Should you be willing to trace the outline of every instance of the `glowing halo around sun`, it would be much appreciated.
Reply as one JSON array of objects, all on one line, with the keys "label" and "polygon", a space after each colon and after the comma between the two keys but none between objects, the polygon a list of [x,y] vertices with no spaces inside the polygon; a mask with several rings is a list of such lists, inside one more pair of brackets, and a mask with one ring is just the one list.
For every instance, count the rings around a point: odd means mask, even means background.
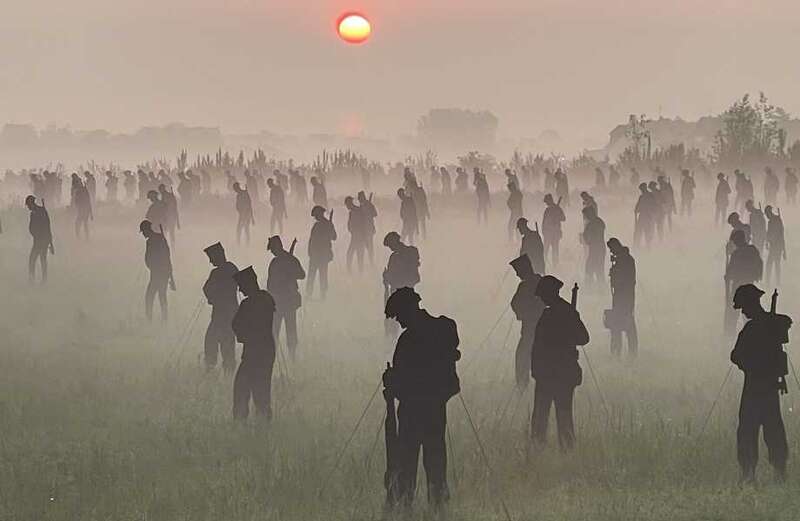
[{"label": "glowing halo around sun", "polygon": [[337,31],[341,39],[350,44],[359,44],[363,43],[370,37],[371,31],[371,25],[369,21],[364,15],[358,13],[350,12],[344,14],[337,19]]}]

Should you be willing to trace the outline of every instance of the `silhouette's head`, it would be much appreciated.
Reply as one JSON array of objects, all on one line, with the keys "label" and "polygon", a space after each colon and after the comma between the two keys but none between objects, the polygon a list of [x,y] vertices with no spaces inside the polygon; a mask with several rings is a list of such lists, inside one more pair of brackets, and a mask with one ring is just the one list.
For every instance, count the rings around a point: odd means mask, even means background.
[{"label": "silhouette's head", "polygon": [[639,188],[642,193],[646,193],[648,191],[648,187],[647,183],[643,183],[645,182],[639,184]]},{"label": "silhouette's head", "polygon": [[166,185],[162,183],[163,184],[159,184],[158,189],[158,191],[162,193],[166,193]]},{"label": "silhouette's head", "polygon": [[260,288],[259,287],[256,273],[252,266],[248,266],[248,267],[238,272],[233,276],[238,286],[240,292],[246,296],[250,296],[258,292]]},{"label": "silhouette's head", "polygon": [[399,198],[403,199],[405,196],[405,191],[402,187],[397,190],[397,194]]},{"label": "silhouette's head", "polygon": [[519,257],[513,260],[509,263],[514,270],[516,274],[520,280],[525,280],[529,279],[534,275],[534,271],[529,258],[527,254],[524,254]]},{"label": "silhouette's head", "polygon": [[764,211],[765,215],[769,218],[773,217],[775,215],[773,209],[774,208],[770,205],[767,205],[764,209]]},{"label": "silhouette's head", "polygon": [[152,224],[149,220],[143,220],[140,224],[139,228],[142,235],[146,238],[148,238],[153,235]]},{"label": "silhouette's head", "polygon": [[770,175],[773,173],[772,168],[769,166],[767,166],[764,168],[765,174]]},{"label": "silhouette's head", "polygon": [[656,190],[658,189],[658,185],[655,181],[651,181],[648,185],[648,186],[651,191]]},{"label": "silhouette's head", "polygon": [[723,181],[725,178],[725,177],[724,173],[721,172],[717,174],[717,178],[719,181]]},{"label": "silhouette's head", "polygon": [[441,174],[445,174],[448,173],[447,169],[444,167],[439,167],[441,168],[439,170]]},{"label": "silhouette's head", "polygon": [[528,221],[526,218],[522,217],[518,219],[516,223],[516,227],[520,234],[524,234],[530,230],[528,226]]},{"label": "silhouette's head", "polygon": [[535,293],[547,306],[551,305],[559,299],[559,294],[560,290],[563,286],[563,282],[557,278],[551,275],[546,275],[541,278],[536,288]]},{"label": "silhouette's head", "polygon": [[30,210],[34,209],[36,206],[36,200],[35,196],[31,195],[28,195],[25,200],[25,206]]},{"label": "silhouette's head", "polygon": [[318,182],[318,180],[316,176],[312,176],[310,179],[310,182],[312,185],[316,185]]},{"label": "silhouette's head", "polygon": [[277,256],[280,252],[281,254],[284,250],[283,245],[281,238],[277,235],[269,237],[267,244],[267,250]]},{"label": "silhouette's head", "polygon": [[210,262],[213,266],[218,267],[222,265],[226,261],[226,257],[224,249],[221,243],[217,241],[217,243],[211,245],[204,249],[204,250],[208,257]]},{"label": "silhouette's head", "polygon": [[401,239],[400,235],[396,232],[393,231],[386,234],[383,241],[383,245],[394,251],[398,248],[401,243]]},{"label": "silhouette's head", "polygon": [[753,201],[750,199],[748,199],[745,203],[745,208],[750,212],[751,212],[755,209]]},{"label": "silhouette's head", "polygon": [[71,179],[73,183],[77,182],[80,183],[80,178],[77,173],[74,173],[71,175]]},{"label": "silhouette's head", "polygon": [[269,187],[273,187],[275,184],[274,179],[272,178],[268,178],[267,180],[267,184]]},{"label": "silhouette's head", "polygon": [[748,318],[752,318],[763,311],[760,300],[764,293],[761,289],[752,284],[746,284],[738,287],[735,292],[733,298],[733,308],[740,310]]},{"label": "silhouette's head", "polygon": [[419,305],[421,298],[412,288],[404,287],[396,290],[389,298],[386,303],[385,310],[385,316],[391,319],[395,319],[403,328],[407,328],[415,316],[420,311]]},{"label": "silhouette's head", "polygon": [[311,212],[311,216],[319,220],[319,219],[323,219],[325,216],[325,211],[326,211],[324,207],[317,205],[316,205],[312,208]]},{"label": "silhouette's head", "polygon": [[691,172],[687,169],[683,169],[682,172],[681,172],[684,177],[689,177],[690,173]]},{"label": "silhouette's head", "polygon": [[354,202],[354,200],[352,196],[347,196],[344,201],[345,207],[349,209],[353,209],[355,207]]},{"label": "silhouette's head", "polygon": [[745,233],[743,230],[735,230],[731,236],[731,240],[737,247],[741,247],[747,244],[747,241]]},{"label": "silhouette's head", "polygon": [[511,176],[513,175],[511,169],[507,168],[504,173],[505,173],[505,175],[510,177]]},{"label": "silhouette's head", "polygon": [[363,202],[367,200],[367,198],[364,191],[359,191],[357,195],[357,198],[359,202]]},{"label": "silhouette's head", "polygon": [[622,244],[616,237],[611,237],[607,242],[607,246],[610,252],[616,255],[623,253],[625,247]]},{"label": "silhouette's head", "polygon": [[233,190],[238,193],[242,191],[241,186],[238,182],[234,182],[232,185]]},{"label": "silhouette's head", "polygon": [[589,193],[585,191],[581,191],[580,194],[579,194],[583,201],[588,201],[592,198],[591,197]]},{"label": "silhouette's head", "polygon": [[156,190],[151,190],[147,192],[147,197],[151,202],[155,202],[159,200],[159,194]]},{"label": "silhouette's head", "polygon": [[554,204],[553,198],[552,194],[549,193],[544,196],[544,203],[549,206]]},{"label": "silhouette's head", "polygon": [[729,215],[727,220],[728,224],[732,225],[736,225],[740,223],[740,217],[738,213],[739,212],[731,212]]}]

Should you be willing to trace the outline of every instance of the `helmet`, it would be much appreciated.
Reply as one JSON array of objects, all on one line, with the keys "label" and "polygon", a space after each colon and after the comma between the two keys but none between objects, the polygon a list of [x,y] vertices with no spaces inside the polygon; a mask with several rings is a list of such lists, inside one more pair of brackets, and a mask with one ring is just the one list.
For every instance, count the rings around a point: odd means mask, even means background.
[{"label": "helmet", "polygon": [[392,232],[387,233],[385,237],[384,236],[383,245],[385,246],[389,246],[392,244],[399,242],[401,239],[400,235],[396,232],[392,231]]},{"label": "helmet", "polygon": [[547,275],[542,277],[537,286],[535,291],[535,295],[540,297],[548,295],[552,296],[557,295],[560,290],[563,286],[563,282],[551,275]]},{"label": "helmet", "polygon": [[317,205],[315,205],[312,209],[311,213],[312,217],[324,217],[325,213],[325,208],[321,206]]},{"label": "helmet", "polygon": [[405,310],[414,310],[418,308],[421,297],[412,288],[404,287],[397,290],[390,296],[386,303],[385,310],[385,314],[387,318],[395,318],[402,312]]},{"label": "helmet", "polygon": [[734,293],[733,304],[734,309],[741,309],[746,303],[750,302],[759,301],[764,292],[753,284],[745,284],[738,287]]}]

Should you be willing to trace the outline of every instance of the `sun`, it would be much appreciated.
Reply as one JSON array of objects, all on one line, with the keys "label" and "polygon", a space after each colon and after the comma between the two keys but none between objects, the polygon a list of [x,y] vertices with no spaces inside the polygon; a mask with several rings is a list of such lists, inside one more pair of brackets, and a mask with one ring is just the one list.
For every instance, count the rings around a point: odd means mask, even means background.
[{"label": "sun", "polygon": [[337,21],[337,31],[339,35],[345,42],[353,44],[359,44],[365,42],[369,37],[371,33],[371,25],[368,19],[362,14],[352,12],[348,12],[340,16]]}]

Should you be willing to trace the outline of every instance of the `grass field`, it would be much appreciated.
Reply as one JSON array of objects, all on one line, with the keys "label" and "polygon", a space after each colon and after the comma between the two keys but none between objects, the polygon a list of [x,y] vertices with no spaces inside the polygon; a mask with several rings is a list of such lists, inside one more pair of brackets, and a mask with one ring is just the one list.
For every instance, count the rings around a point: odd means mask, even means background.
[{"label": "grass field", "polygon": [[[51,262],[51,282],[45,287],[28,285],[25,270],[28,245],[26,213],[6,209],[0,251],[4,300],[0,323],[0,521],[111,520],[366,520],[382,518],[384,455],[382,433],[383,403],[379,393],[367,408],[392,347],[383,334],[379,266],[349,280],[342,264],[346,245],[342,211],[337,211],[340,234],[329,300],[306,302],[302,316],[300,356],[294,364],[279,356],[274,385],[275,419],[269,426],[254,418],[242,425],[231,421],[231,380],[220,372],[206,373],[199,357],[210,309],[203,305],[197,322],[190,320],[209,268],[201,247],[231,235],[232,221],[199,214],[185,221],[173,255],[179,292],[172,294],[170,324],[149,326],[142,317],[144,243],[136,233],[139,212],[105,209],[98,212],[102,221],[88,247],[73,240],[67,216],[55,212],[57,256]],[[450,519],[505,520],[504,502],[513,520],[795,520],[800,512],[800,479],[791,461],[786,485],[775,485],[763,455],[757,487],[739,488],[735,451],[735,428],[741,377],[735,370],[703,432],[703,426],[728,368],[730,346],[719,343],[723,300],[721,249],[727,233],[702,218],[692,227],[679,221],[668,244],[653,252],[639,254],[638,315],[642,353],[635,361],[612,359],[600,318],[611,300],[605,292],[581,295],[580,309],[593,337],[587,350],[592,370],[582,356],[585,378],[576,395],[577,450],[565,456],[553,444],[544,451],[532,452],[526,438],[532,396],[514,394],[512,364],[519,327],[504,310],[514,289],[513,274],[503,275],[515,247],[505,241],[505,214],[495,214],[492,232],[475,229],[469,215],[439,216],[421,250],[423,306],[458,321],[463,355],[459,366],[464,398],[491,466],[486,465],[459,398],[449,402],[449,443]],[[241,267],[252,263],[262,275],[267,263],[263,211],[251,248],[229,247],[230,257]],[[578,275],[577,210],[570,210],[561,275],[568,286]],[[798,454],[800,389],[791,381],[791,392],[783,401],[791,453]],[[798,280],[791,261],[786,267],[780,308],[791,315],[798,306]],[[610,207],[603,212],[609,231],[630,238],[629,211]],[[299,235],[303,262],[309,220],[295,216],[287,236]],[[792,242],[794,213],[785,212],[790,261],[799,251]],[[414,516],[428,518],[422,476]],[[384,230],[394,223],[393,211],[381,224]],[[377,264],[384,265],[386,251],[379,247]]]}]

